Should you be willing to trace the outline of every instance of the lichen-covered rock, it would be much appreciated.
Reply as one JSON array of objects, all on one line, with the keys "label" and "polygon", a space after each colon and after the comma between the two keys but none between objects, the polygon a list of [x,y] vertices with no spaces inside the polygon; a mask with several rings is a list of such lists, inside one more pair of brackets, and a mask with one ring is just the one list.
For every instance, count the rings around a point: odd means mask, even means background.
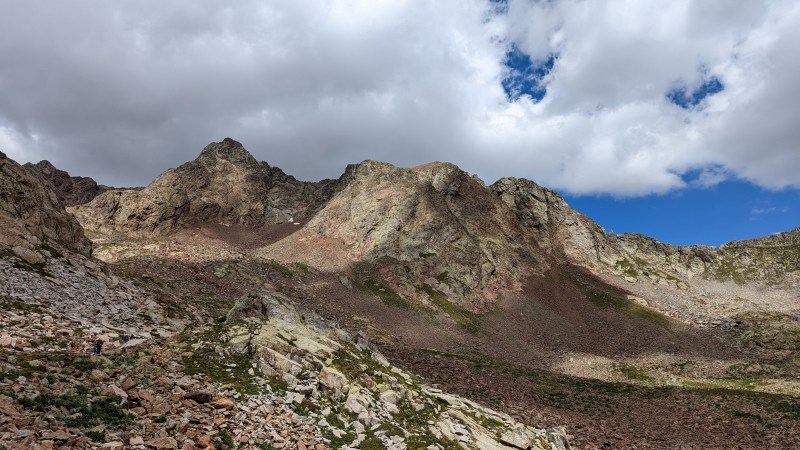
[{"label": "lichen-covered rock", "polygon": [[[262,292],[238,303],[234,310],[240,310],[247,304],[265,302],[264,314],[250,316],[229,324],[222,341],[227,343],[225,352],[242,352],[240,342],[248,340],[253,350],[252,354],[261,375],[286,382],[285,402],[300,410],[307,408],[307,417],[314,420],[326,439],[336,439],[341,448],[383,448],[400,450],[421,448],[461,448],[479,450],[511,450],[515,449],[564,450],[569,449],[564,428],[540,429],[519,423],[506,414],[493,411],[465,398],[449,394],[423,384],[420,379],[390,364],[361,339],[357,341],[350,334],[326,322],[313,312],[283,301],[281,296],[265,287]],[[323,348],[335,349],[335,351],[309,350]]]}]

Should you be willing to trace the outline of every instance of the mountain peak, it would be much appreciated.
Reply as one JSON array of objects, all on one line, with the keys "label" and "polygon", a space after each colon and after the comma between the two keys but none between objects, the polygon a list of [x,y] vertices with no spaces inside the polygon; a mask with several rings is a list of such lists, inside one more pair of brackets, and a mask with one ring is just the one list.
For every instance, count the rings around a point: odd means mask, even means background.
[{"label": "mountain peak", "polygon": [[199,161],[210,160],[224,160],[236,164],[245,164],[249,165],[258,163],[256,159],[247,151],[241,143],[227,136],[223,141],[210,143],[202,150],[198,158]]}]

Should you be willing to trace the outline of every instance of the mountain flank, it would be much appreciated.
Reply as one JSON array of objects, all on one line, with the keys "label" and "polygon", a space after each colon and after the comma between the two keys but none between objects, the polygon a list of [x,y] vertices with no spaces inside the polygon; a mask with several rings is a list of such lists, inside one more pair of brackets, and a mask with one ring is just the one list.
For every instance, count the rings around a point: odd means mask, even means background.
[{"label": "mountain flank", "polygon": [[327,195],[329,182],[311,183],[298,181],[277,168],[255,160],[237,141],[227,138],[221,142],[209,144],[195,160],[164,172],[145,188],[140,190],[112,190],[103,193],[87,204],[76,206],[73,211],[86,228],[102,232],[119,232],[134,235],[167,234],[189,226],[204,223],[228,225],[241,225],[282,224],[294,218],[308,216]]},{"label": "mountain flank", "polygon": [[53,248],[66,248],[84,255],[91,254],[92,244],[85,236],[82,228],[75,218],[67,213],[64,206],[53,191],[49,190],[39,178],[0,152],[0,230],[0,250],[9,251],[29,264],[42,264],[47,256],[58,252]]},{"label": "mountain flank", "polygon": [[104,191],[111,189],[110,187],[98,185],[92,178],[86,177],[71,176],[65,171],[58,169],[48,161],[44,160],[34,164],[30,163],[26,163],[24,167],[38,176],[56,195],[63,204],[68,207],[83,204],[88,202]]}]

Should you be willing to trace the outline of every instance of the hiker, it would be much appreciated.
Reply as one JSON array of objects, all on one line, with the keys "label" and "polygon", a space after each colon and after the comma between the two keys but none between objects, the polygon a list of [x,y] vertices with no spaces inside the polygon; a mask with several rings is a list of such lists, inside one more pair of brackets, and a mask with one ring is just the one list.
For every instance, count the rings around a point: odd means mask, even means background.
[{"label": "hiker", "polygon": [[99,338],[95,341],[94,346],[94,353],[96,354],[100,354],[102,349],[103,342],[102,339]]},{"label": "hiker", "polygon": [[127,344],[129,342],[130,338],[130,336],[129,335],[125,335],[123,339],[124,344]]}]

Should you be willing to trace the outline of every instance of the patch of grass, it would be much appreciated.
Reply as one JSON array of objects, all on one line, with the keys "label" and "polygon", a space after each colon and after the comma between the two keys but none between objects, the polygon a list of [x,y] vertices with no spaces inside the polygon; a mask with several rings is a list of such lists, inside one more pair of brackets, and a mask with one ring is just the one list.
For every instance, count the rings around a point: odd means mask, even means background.
[{"label": "patch of grass", "polygon": [[10,250],[6,249],[0,249],[0,257],[8,258],[12,261],[13,267],[31,272],[36,273],[42,276],[53,277],[46,269],[46,263],[30,263],[20,258]]},{"label": "patch of grass", "polygon": [[95,393],[79,386],[74,394],[68,394],[58,395],[43,393],[33,397],[25,397],[17,400],[24,408],[40,412],[63,409],[69,412],[63,419],[67,426],[83,428],[92,428],[99,425],[109,428],[117,428],[134,422],[135,416],[119,405],[123,401],[119,396],[91,398]]},{"label": "patch of grass", "polygon": [[94,442],[99,443],[105,443],[106,441],[106,433],[103,431],[98,431],[90,430],[85,432],[85,435]]},{"label": "patch of grass", "polygon": [[348,446],[356,439],[356,435],[351,431],[346,432],[340,437],[335,436],[332,431],[326,428],[322,430],[323,437],[329,441],[330,449],[337,450],[343,447]]},{"label": "patch of grass", "polygon": [[496,419],[487,416],[483,414],[478,414],[471,411],[466,411],[465,409],[464,414],[470,417],[474,420],[479,424],[488,430],[493,431],[501,430],[505,428],[505,423]]},{"label": "patch of grass", "polygon": [[310,412],[309,408],[308,406],[301,403],[292,403],[290,407],[296,413],[301,416],[308,416]]},{"label": "patch of grass", "polygon": [[0,307],[4,310],[10,310],[15,311],[23,315],[27,315],[31,313],[40,314],[44,313],[44,310],[38,306],[30,305],[23,301],[6,296],[0,294]]},{"label": "patch of grass", "polygon": [[369,278],[357,285],[364,290],[373,294],[380,298],[384,304],[408,310],[413,306],[404,298],[385,284],[378,281],[373,278]]},{"label": "patch of grass", "polygon": [[259,443],[261,444],[256,444],[256,447],[260,450],[279,450],[270,443]]},{"label": "patch of grass", "polygon": [[306,276],[310,274],[311,270],[309,265],[305,263],[301,262],[298,262],[294,264],[297,273],[302,276]]},{"label": "patch of grass", "polygon": [[642,381],[651,381],[654,379],[649,376],[646,372],[636,367],[626,363],[622,362],[615,362],[611,365],[614,369],[622,374],[627,378],[631,380]]},{"label": "patch of grass", "polygon": [[139,358],[137,354],[132,354],[128,355],[124,354],[120,354],[116,355],[112,355],[110,358],[112,367],[130,367],[134,366],[138,364]]},{"label": "patch of grass", "polygon": [[350,380],[355,380],[365,375],[369,377],[374,378],[385,369],[366,351],[351,344],[335,351],[332,358],[333,366],[341,372]]},{"label": "patch of grass", "polygon": [[88,372],[93,370],[102,368],[102,363],[97,361],[93,361],[89,359],[72,359],[68,360],[65,360],[65,364],[74,368],[79,371]]},{"label": "patch of grass", "polygon": [[295,273],[290,267],[286,266],[275,260],[266,260],[265,263],[267,267],[273,271],[278,273],[283,276],[287,278],[292,278]]},{"label": "patch of grass", "polygon": [[[225,446],[224,448],[231,449],[236,449],[235,443],[231,435],[226,432],[222,431],[217,436],[220,441],[219,443]],[[218,448],[223,448],[222,446]]]},{"label": "patch of grass", "polygon": [[669,320],[661,314],[655,311],[635,303],[619,295],[617,295],[604,291],[590,288],[584,290],[584,294],[588,300],[597,306],[603,309],[611,309],[632,317],[638,317],[652,322],[669,331],[671,327]]},{"label": "patch of grass", "polygon": [[448,301],[445,294],[435,289],[428,284],[424,284],[421,290],[425,292],[433,304],[447,314],[454,321],[467,331],[473,334],[477,334],[480,328],[481,316],[466,310],[455,304]]},{"label": "patch of grass", "polygon": [[632,264],[628,260],[622,259],[624,260],[619,260],[615,263],[616,267],[620,269],[623,273],[629,276],[634,278],[638,277],[639,273],[635,270]]},{"label": "patch of grass", "polygon": [[731,280],[738,285],[743,285],[746,281],[744,275],[737,270],[736,260],[729,258],[723,258],[720,262],[720,264],[713,273],[714,278],[718,281],[722,281],[722,282]]},{"label": "patch of grass", "polygon": [[248,372],[252,365],[251,357],[245,353],[235,353],[224,357],[219,355],[216,350],[217,343],[225,341],[224,337],[229,329],[230,324],[215,323],[204,332],[197,335],[187,334],[183,336],[184,341],[201,344],[192,351],[190,355],[184,356],[181,362],[183,366],[183,372],[188,375],[201,374],[207,375],[210,381],[233,386],[240,393],[250,395],[259,393],[259,389]]},{"label": "patch of grass", "polygon": [[654,323],[667,331],[671,331],[671,325],[668,319],[663,315],[656,311],[640,305],[628,299],[621,294],[611,292],[605,288],[587,281],[583,281],[571,274],[566,273],[561,276],[577,287],[589,301],[602,309],[610,309],[631,317],[637,317]]}]

